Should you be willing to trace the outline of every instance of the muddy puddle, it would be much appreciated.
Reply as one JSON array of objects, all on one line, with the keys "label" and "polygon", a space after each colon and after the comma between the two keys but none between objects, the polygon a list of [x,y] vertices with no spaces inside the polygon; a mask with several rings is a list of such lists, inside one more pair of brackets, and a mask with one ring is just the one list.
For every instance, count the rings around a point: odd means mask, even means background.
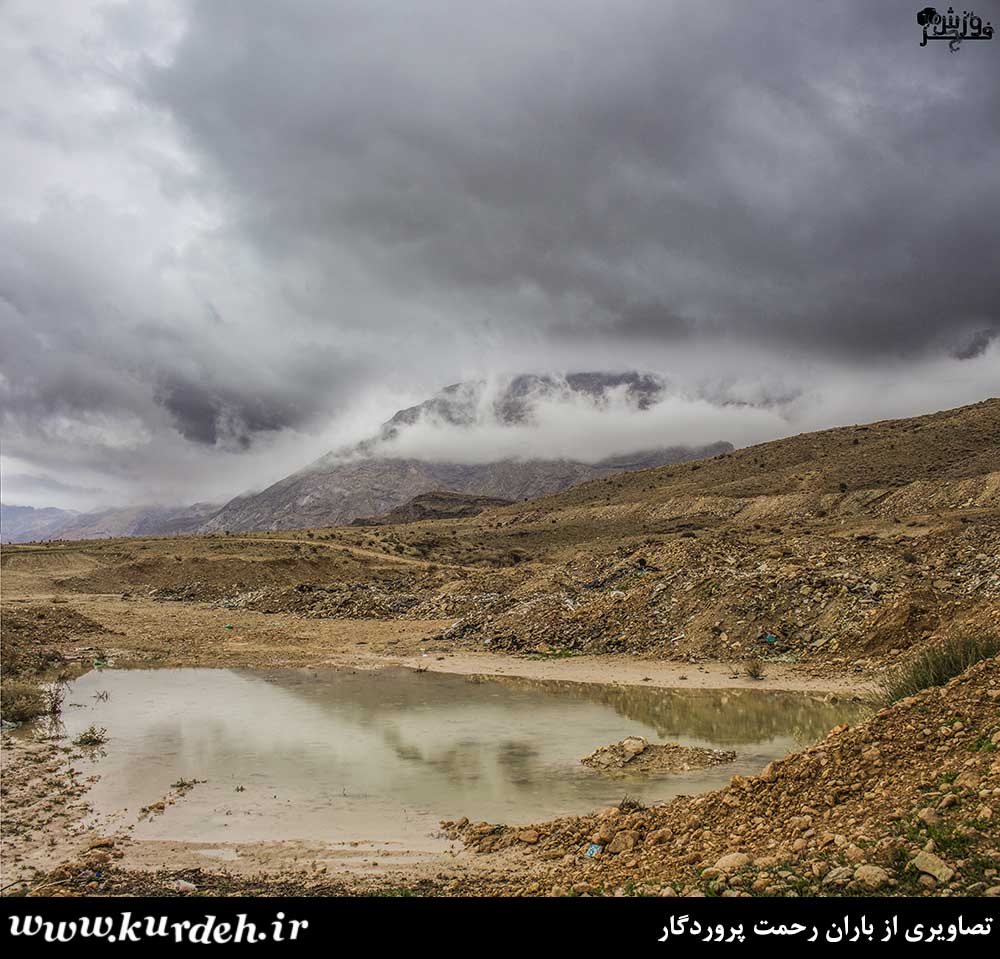
[{"label": "muddy puddle", "polygon": [[[103,830],[129,829],[135,839],[202,844],[202,855],[224,861],[234,855],[232,844],[293,840],[349,845],[360,842],[427,850],[446,844],[438,829],[439,820],[468,816],[472,821],[529,822],[590,810],[620,801],[625,793],[648,804],[723,786],[733,774],[753,774],[774,758],[821,738],[833,725],[859,717],[858,705],[810,694],[757,691],[689,691],[469,677],[396,669],[368,671],[300,669],[262,670],[168,669],[90,672],[67,687],[61,732],[72,739],[92,725],[106,729],[109,741],[76,767],[100,775],[87,797]],[[733,764],[686,773],[610,781],[579,762],[595,748],[629,736],[737,751]]]}]

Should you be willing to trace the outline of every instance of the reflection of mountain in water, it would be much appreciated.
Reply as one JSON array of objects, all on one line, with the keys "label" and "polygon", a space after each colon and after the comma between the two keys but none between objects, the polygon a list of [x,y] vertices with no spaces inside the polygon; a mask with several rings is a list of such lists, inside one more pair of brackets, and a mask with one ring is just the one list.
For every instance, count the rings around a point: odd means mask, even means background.
[{"label": "reflection of mountain in water", "polygon": [[859,710],[849,704],[830,704],[815,696],[760,692],[676,691],[512,679],[493,680],[397,669],[373,671],[168,669],[88,673],[72,684],[71,701],[91,704],[64,714],[65,732],[71,739],[91,723],[108,728],[112,746],[100,761],[100,778],[88,796],[99,816],[150,805],[177,779],[199,779],[199,786],[162,816],[139,825],[145,838],[220,841],[284,838],[424,835],[439,819],[468,817],[497,822],[532,822],[620,802],[623,787],[584,767],[579,759],[601,745],[632,735],[678,739],[693,745],[730,745],[738,752],[733,764],[678,775],[640,776],[628,782],[627,793],[647,804],[724,785],[733,774],[752,775],[800,741],[814,738]]},{"label": "reflection of mountain in water", "polygon": [[[365,726],[378,725],[377,718],[385,714],[452,707],[497,706],[498,695],[522,707],[543,706],[554,698],[607,706],[627,719],[648,725],[662,738],[689,737],[729,747],[787,737],[802,743],[818,741],[837,723],[858,721],[865,709],[861,704],[818,694],[743,689],[693,690],[632,687],[506,677],[469,677],[392,668],[374,671],[312,670],[239,671],[241,676],[273,683],[318,705],[335,705],[339,711],[349,711],[353,720]],[[397,733],[387,737],[387,744],[400,755],[410,755],[416,748]],[[532,748],[514,741],[500,744],[512,759]],[[455,764],[467,770],[466,762],[458,758],[464,744],[454,744]],[[451,764],[445,757],[437,756],[432,762]]]},{"label": "reflection of mountain in water", "polygon": [[663,689],[552,681],[539,681],[514,677],[503,677],[493,680],[509,687],[559,694],[609,706],[622,716],[652,726],[660,737],[689,736],[722,745],[739,745],[789,736],[802,743],[818,741],[834,726],[843,722],[856,722],[864,712],[862,704],[817,694],[742,689],[702,690]]}]

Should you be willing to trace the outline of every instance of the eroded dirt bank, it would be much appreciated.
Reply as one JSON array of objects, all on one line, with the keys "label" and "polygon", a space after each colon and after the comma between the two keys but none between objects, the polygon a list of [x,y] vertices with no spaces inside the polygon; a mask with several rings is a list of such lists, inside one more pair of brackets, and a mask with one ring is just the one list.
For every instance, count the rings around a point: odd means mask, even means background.
[{"label": "eroded dirt bank", "polygon": [[252,668],[341,666],[359,668],[401,666],[463,675],[516,676],[538,680],[710,689],[743,688],[831,692],[842,695],[864,694],[870,687],[870,676],[854,672],[835,672],[823,666],[773,660],[766,665],[762,679],[754,679],[732,664],[709,661],[687,664],[660,660],[606,655],[520,655],[479,652],[440,638],[440,632],[451,620],[321,620],[222,608],[206,603],[168,603],[114,596],[44,595],[5,598],[5,615],[10,637],[23,636],[22,646],[50,669],[82,669],[97,663],[121,668],[194,666],[228,668]]},{"label": "eroded dirt bank", "polygon": [[1000,895],[1000,661],[999,657],[976,665],[943,687],[932,688],[883,710],[854,728],[836,727],[822,742],[768,766],[758,777],[735,777],[726,789],[693,798],[681,798],[654,809],[612,808],[589,817],[574,817],[522,828],[460,822],[449,825],[450,832],[487,857],[512,850],[545,874],[537,889],[554,895],[619,890],[675,895],[772,895],[871,894]]}]

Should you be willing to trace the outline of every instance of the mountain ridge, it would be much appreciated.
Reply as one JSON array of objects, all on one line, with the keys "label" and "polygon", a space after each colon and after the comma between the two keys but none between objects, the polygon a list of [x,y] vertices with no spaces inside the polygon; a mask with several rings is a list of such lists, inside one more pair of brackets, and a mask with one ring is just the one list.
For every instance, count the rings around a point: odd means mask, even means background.
[{"label": "mountain ridge", "polygon": [[228,503],[200,527],[203,532],[263,530],[349,523],[358,518],[383,515],[422,494],[440,490],[511,500],[530,499],[615,473],[702,458],[732,449],[730,444],[722,441],[693,446],[673,445],[634,450],[588,461],[563,457],[500,457],[488,462],[472,462],[459,458],[434,460],[396,453],[393,446],[420,423],[453,429],[459,448],[465,431],[485,425],[502,430],[529,428],[540,404],[574,401],[599,409],[615,401],[638,417],[665,396],[667,381],[655,374],[632,371],[619,373],[519,374],[497,385],[481,379],[451,384],[420,404],[397,411],[373,436],[351,447],[334,450],[256,494]]}]

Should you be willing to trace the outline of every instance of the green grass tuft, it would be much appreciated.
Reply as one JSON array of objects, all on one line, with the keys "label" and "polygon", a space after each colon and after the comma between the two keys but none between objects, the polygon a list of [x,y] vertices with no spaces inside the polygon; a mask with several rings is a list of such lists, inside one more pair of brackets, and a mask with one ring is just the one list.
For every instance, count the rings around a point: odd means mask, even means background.
[{"label": "green grass tuft", "polygon": [[959,639],[940,642],[926,648],[908,663],[892,671],[880,683],[875,696],[876,705],[884,707],[932,687],[942,686],[978,662],[1000,655],[1000,637],[964,637]]}]

